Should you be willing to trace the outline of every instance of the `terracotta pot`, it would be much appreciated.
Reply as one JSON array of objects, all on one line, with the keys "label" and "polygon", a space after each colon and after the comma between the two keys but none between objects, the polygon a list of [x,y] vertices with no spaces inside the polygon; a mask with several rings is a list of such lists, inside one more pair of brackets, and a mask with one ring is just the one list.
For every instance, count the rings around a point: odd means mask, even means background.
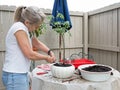
[{"label": "terracotta pot", "polygon": [[38,49],[34,47],[33,48],[32,47],[33,51],[38,51]]}]

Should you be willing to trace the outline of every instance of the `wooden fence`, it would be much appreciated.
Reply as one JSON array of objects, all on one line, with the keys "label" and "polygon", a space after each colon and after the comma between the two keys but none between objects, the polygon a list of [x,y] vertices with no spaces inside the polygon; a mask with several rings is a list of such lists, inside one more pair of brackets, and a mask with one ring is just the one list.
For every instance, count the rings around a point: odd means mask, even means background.
[{"label": "wooden fence", "polygon": [[[120,70],[120,27],[120,3],[116,3],[118,4],[111,5],[103,8],[88,12],[84,13],[80,12],[70,12],[70,14],[72,22],[73,27],[72,28],[70,31],[72,35],[73,36],[69,37],[68,34],[66,34],[65,39],[65,45],[66,53],[66,57],[69,57],[71,54],[81,52],[89,53],[89,54],[93,55],[94,59],[95,62],[97,63],[110,65],[118,70]],[[13,21],[13,12],[14,12],[16,7],[10,6],[0,6],[0,49],[0,72],[2,72],[2,63],[4,62],[5,54],[5,37],[8,30],[11,25],[12,25]],[[39,37],[39,39],[52,49],[56,56],[58,61],[59,53],[59,35],[58,35],[54,32],[53,31],[49,25],[48,24],[47,32]],[[50,15],[52,10],[42,9],[46,15]],[[0,90],[4,90],[4,88],[1,81],[0,84]],[[36,62],[36,65],[42,63],[47,63],[45,62]],[[46,22],[48,22],[47,19]],[[0,76],[1,77],[1,73]]]},{"label": "wooden fence", "polygon": [[111,5],[94,11],[88,12],[88,19],[89,23],[88,21],[89,35],[88,33],[89,41],[88,39],[89,43],[89,53],[91,53],[94,57],[95,61],[98,63],[110,65],[115,68],[119,70],[120,70],[120,3],[116,3],[118,4]]}]

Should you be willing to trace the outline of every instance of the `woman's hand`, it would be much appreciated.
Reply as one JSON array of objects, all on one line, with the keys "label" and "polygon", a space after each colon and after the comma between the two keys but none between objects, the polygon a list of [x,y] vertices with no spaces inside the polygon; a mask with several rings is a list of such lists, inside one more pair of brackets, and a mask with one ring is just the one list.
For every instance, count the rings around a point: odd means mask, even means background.
[{"label": "woman's hand", "polygon": [[51,63],[55,62],[55,58],[50,56],[48,56],[46,60],[47,62]]},{"label": "woman's hand", "polygon": [[54,53],[51,51],[50,50],[49,56],[53,57],[54,61],[56,59]]}]

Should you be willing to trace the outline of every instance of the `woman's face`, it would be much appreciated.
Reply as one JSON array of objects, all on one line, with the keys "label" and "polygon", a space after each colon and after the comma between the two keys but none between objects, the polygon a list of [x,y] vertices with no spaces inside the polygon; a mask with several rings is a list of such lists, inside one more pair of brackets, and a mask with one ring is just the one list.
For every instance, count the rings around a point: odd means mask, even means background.
[{"label": "woman's face", "polygon": [[25,23],[25,24],[30,32],[33,31],[37,30],[40,26],[40,23],[34,24],[32,24],[28,22]]}]

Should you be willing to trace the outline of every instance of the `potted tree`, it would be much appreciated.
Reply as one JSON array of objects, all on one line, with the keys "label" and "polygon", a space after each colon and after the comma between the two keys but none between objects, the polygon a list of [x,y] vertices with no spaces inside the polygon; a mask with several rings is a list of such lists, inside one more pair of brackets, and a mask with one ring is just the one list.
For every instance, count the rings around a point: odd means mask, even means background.
[{"label": "potted tree", "polygon": [[[54,28],[51,28],[59,34],[59,43],[60,41],[59,46],[59,51],[61,52],[62,49],[61,40],[63,44],[63,59],[60,55],[59,57],[59,60],[64,59],[62,60],[66,60],[65,55],[65,42],[64,37],[65,39],[65,33],[69,33],[69,35],[71,35],[69,31],[66,29],[70,27],[69,22],[70,21],[64,21],[64,17],[63,14],[58,12],[56,17],[51,16],[53,17],[49,20],[51,20],[50,23],[50,25]],[[59,21],[52,21],[55,19],[62,19]],[[60,54],[61,54],[61,53],[60,52]],[[64,61],[63,62],[64,64]]]},{"label": "potted tree", "polygon": [[[69,35],[71,35],[68,29],[70,26],[69,21],[64,21],[64,17],[63,14],[58,12],[56,16],[57,17],[53,17],[53,15],[50,22],[50,25],[54,28],[51,28],[59,34],[59,41],[60,39],[59,43],[60,41],[59,46],[59,53],[61,56],[61,46],[62,48],[61,44],[61,40],[63,44],[63,57],[62,59],[60,55],[59,57],[59,61],[63,60],[61,61],[63,62],[55,63],[51,66],[51,71],[53,75],[54,76],[58,78],[66,78],[71,77],[74,72],[75,68],[72,64],[66,63],[64,62],[66,62],[65,53],[65,39],[64,41],[65,37],[65,33],[69,33]],[[61,19],[57,21],[55,21],[53,20],[56,19]]]}]

